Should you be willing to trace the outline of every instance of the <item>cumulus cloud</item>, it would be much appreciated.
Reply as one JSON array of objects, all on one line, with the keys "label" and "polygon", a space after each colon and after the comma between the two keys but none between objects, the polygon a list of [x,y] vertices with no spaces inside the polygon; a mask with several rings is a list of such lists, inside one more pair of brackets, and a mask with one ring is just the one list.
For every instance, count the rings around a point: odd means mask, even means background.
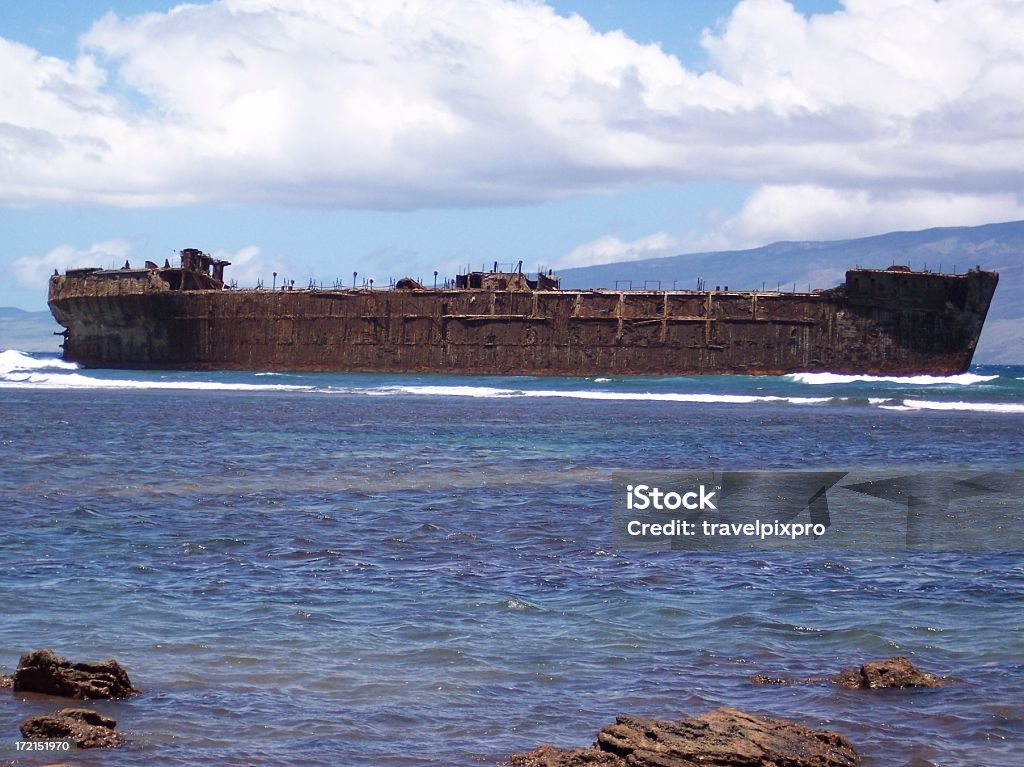
[{"label": "cumulus cloud", "polygon": [[578,246],[555,262],[552,266],[562,269],[670,256],[680,253],[681,242],[679,238],[663,232],[659,232],[633,241],[624,241],[616,235],[606,235]]},{"label": "cumulus cloud", "polygon": [[522,0],[214,0],[126,18],[108,13],[85,34],[74,62],[47,57],[16,42],[0,40],[0,203],[79,202],[139,206],[193,202],[262,203],[333,207],[413,208],[527,202],[656,182],[722,179],[781,187],[830,189],[840,200],[886,190],[977,199],[1017,194],[1024,186],[1023,5],[1017,0],[851,0],[835,13],[804,16],[783,0],[741,0],[720,28],[703,34],[709,71],[693,72],[655,45],[642,45],[617,32],[600,34],[578,16],[562,17],[541,3]]},{"label": "cumulus cloud", "polygon": [[[226,272],[225,279],[242,287],[253,287],[260,283],[267,287],[283,284],[286,279],[294,278],[294,269],[289,269],[287,259],[265,255],[257,245],[249,245],[234,251],[220,249],[212,251],[211,255],[219,259],[228,261],[231,265]],[[296,279],[296,288],[301,284]]]},{"label": "cumulus cloud", "polygon": [[[134,244],[126,240],[113,239],[95,243],[87,247],[79,247],[69,244],[58,245],[44,254],[22,256],[11,263],[10,273],[18,284],[38,292],[55,270],[62,272],[70,268],[87,267],[119,268],[127,261],[134,266],[140,267],[151,255],[133,257]],[[277,272],[279,276],[277,284],[282,284],[287,274],[293,276],[294,269],[289,270],[287,259],[266,256],[258,246],[250,245],[233,251],[220,249],[211,253],[214,257],[231,262],[228,278],[244,288],[254,286],[261,281],[269,288],[273,283],[273,273]],[[177,257],[170,257],[172,265],[177,266]]]},{"label": "cumulus cloud", "polygon": [[815,185],[769,185],[760,188],[747,198],[739,212],[722,223],[718,231],[720,241],[737,248],[781,240],[844,239],[869,233],[953,225],[968,226],[1001,221],[1024,219],[1024,203],[1013,193],[977,194],[922,190],[869,191],[865,190],[833,189]]},{"label": "cumulus cloud", "polygon": [[[785,240],[833,240],[860,237],[866,234],[944,226],[973,226],[999,221],[1024,220],[1024,203],[1013,193],[967,194],[921,190],[872,192],[865,190],[834,189],[810,184],[761,186],[749,196],[735,215],[718,220],[709,216],[699,229],[677,233],[660,232],[630,241],[608,234],[578,246],[556,262],[557,267],[566,268],[722,250],[739,250]],[[800,280],[820,284],[831,284],[837,274],[829,272],[810,272]]]},{"label": "cumulus cloud", "polygon": [[125,240],[115,239],[92,244],[86,248],[80,248],[67,244],[62,244],[41,255],[27,255],[14,260],[11,265],[11,271],[16,281],[25,286],[35,288],[44,283],[55,269],[62,272],[69,268],[96,266],[107,268],[121,267],[133,251],[131,243]]}]

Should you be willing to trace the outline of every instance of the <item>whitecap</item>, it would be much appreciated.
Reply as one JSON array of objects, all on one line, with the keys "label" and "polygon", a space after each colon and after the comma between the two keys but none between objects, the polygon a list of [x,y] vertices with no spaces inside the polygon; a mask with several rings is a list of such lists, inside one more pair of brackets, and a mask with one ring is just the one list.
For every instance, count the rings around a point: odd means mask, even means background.
[{"label": "whitecap", "polygon": [[77,370],[79,365],[56,358],[37,358],[16,350],[5,350],[0,353],[0,377],[10,373],[23,371],[52,369],[63,370]]},{"label": "whitecap", "polygon": [[515,611],[532,611],[540,609],[536,605],[528,601],[514,597],[511,597],[504,600],[501,604],[501,606],[507,609]]},{"label": "whitecap", "polygon": [[949,402],[905,399],[904,406],[908,409],[951,411],[961,411],[1024,414],[1024,403],[962,402],[964,401]]},{"label": "whitecap", "polygon": [[[398,394],[412,394],[430,396],[444,396],[479,397],[483,398],[505,396],[513,396],[518,392],[510,390],[479,386],[457,386],[423,385],[421,386],[387,386],[365,390],[366,394],[376,396],[392,396]],[[351,390],[346,389],[348,394]]]},{"label": "whitecap", "polygon": [[912,376],[896,376],[848,375],[824,372],[822,373],[801,373],[789,374],[784,376],[796,383],[801,383],[811,385],[826,385],[845,384],[858,382],[873,383],[891,383],[911,385],[968,385],[996,380],[997,375],[984,375],[969,373],[947,376],[920,375]]},{"label": "whitecap", "polygon": [[82,372],[77,364],[51,357],[37,358],[16,350],[0,351],[0,387],[7,388],[83,389],[87,388],[120,389],[210,390],[215,391],[313,391],[313,386],[274,384],[252,384],[209,381],[178,380],[116,379],[90,376]]},{"label": "whitecap", "polygon": [[773,402],[781,402],[798,405],[827,403],[832,401],[832,397],[792,397],[765,395],[738,395],[695,393],[616,392],[581,390],[529,390],[474,386],[434,386],[403,386],[383,387],[367,393],[379,395],[410,394],[414,395],[486,398],[506,398],[513,397],[536,398],[558,398],[586,400],[676,402],[716,404],[749,404]]},{"label": "whitecap", "polygon": [[166,381],[96,378],[78,373],[58,373],[17,372],[0,375],[0,388],[83,389],[87,388],[108,389],[153,389],[176,390],[243,391],[312,391],[314,387],[294,385],[269,385],[180,380],[174,381]]}]

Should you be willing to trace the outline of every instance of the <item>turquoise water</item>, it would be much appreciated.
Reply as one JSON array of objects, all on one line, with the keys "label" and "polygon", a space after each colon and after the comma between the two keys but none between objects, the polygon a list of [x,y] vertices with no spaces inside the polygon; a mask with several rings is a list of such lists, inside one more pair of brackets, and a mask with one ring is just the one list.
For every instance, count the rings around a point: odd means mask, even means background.
[{"label": "turquoise water", "polygon": [[[611,472],[620,470],[857,467],[1020,469],[1024,466],[1024,368],[977,368],[958,378],[877,380],[830,376],[580,379],[86,371],[11,351],[0,353],[0,514],[5,526],[0,542],[0,671],[12,673],[20,653],[44,645],[75,659],[118,658],[144,693],[127,701],[94,704],[114,716],[132,744],[124,750],[63,755],[76,765],[219,764],[488,765],[542,742],[583,746],[620,711],[675,718],[726,704],[836,730],[851,738],[869,765],[902,765],[916,756],[943,765],[1019,766],[1024,727],[1024,540],[1002,528],[989,551],[743,551],[698,553],[617,549],[611,545]],[[748,682],[755,673],[809,677],[896,653],[963,683],[936,690],[866,693],[823,686],[757,687]],[[56,707],[48,698],[0,695],[0,758],[34,765],[55,761],[14,751],[20,719]]]}]

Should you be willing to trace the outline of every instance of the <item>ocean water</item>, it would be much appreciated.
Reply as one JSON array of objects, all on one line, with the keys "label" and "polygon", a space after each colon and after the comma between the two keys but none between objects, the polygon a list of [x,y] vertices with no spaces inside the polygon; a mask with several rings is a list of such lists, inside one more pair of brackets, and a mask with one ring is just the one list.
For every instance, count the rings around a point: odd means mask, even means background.
[{"label": "ocean water", "polygon": [[[0,694],[0,763],[98,765],[492,765],[543,742],[584,746],[622,711],[673,719],[728,705],[838,731],[851,739],[869,765],[903,765],[915,758],[939,765],[1024,765],[1024,546],[1019,527],[993,529],[991,545],[960,550],[832,551],[820,544],[796,550],[689,552],[615,548],[611,541],[611,473],[639,469],[966,468],[979,471],[1024,469],[1024,367],[976,367],[962,376],[897,378],[834,376],[570,379],[318,374],[188,373],[81,370],[48,356],[0,352],[0,673],[13,673],[20,653],[43,646],[79,661],[117,657],[143,693],[126,701],[89,704],[114,716],[131,743],[121,750],[37,756],[14,750],[19,721],[63,704],[43,696]],[[826,685],[758,687],[751,675],[812,676],[892,655],[906,655],[922,668],[960,681],[937,690],[845,691]]]}]

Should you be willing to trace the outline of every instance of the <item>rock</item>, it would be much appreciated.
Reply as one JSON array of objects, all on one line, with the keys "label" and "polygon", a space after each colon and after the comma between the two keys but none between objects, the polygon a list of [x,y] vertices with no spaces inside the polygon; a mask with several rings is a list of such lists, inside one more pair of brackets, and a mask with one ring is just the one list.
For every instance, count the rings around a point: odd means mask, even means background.
[{"label": "rock", "polygon": [[549,745],[543,745],[530,752],[513,755],[508,764],[512,767],[622,767],[626,764],[621,758],[613,754],[600,751],[595,748],[587,748],[567,750],[558,749]]},{"label": "rock", "polygon": [[775,686],[782,686],[800,684],[808,684],[812,683],[812,679],[799,679],[784,677],[772,677],[762,674],[758,674],[751,678],[750,682],[756,685]]},{"label": "rock", "polygon": [[109,659],[100,664],[73,663],[64,658],[56,657],[50,649],[42,649],[22,655],[13,680],[13,689],[17,691],[34,692],[81,699],[114,698],[123,698],[138,692],[132,685],[127,673],[115,660]]},{"label": "rock", "polygon": [[945,682],[940,676],[918,670],[907,658],[901,656],[867,663],[858,668],[848,667],[841,669],[837,675],[830,677],[811,677],[805,678],[775,677],[764,674],[755,675],[750,680],[752,684],[781,686],[788,685],[834,684],[849,689],[880,689],[890,687],[904,688],[909,687],[941,687]]},{"label": "rock", "polygon": [[751,683],[756,685],[769,686],[806,685],[828,684],[833,682],[835,678],[829,677],[809,677],[803,678],[781,677],[773,677],[763,674],[758,674],[750,678]]},{"label": "rock", "polygon": [[920,671],[905,657],[898,656],[879,661],[866,663],[858,669],[850,667],[842,669],[832,681],[839,686],[850,689],[917,688],[934,688],[942,686],[943,680],[936,675]]},{"label": "rock", "polygon": [[839,674],[831,678],[832,683],[844,688],[851,689],[865,687],[864,680],[859,669],[851,667],[847,667],[840,670]]},{"label": "rock", "polygon": [[0,675],[0,689],[9,688],[13,687],[13,677],[4,675]]},{"label": "rock", "polygon": [[65,708],[55,713],[30,717],[23,721],[20,728],[22,736],[27,740],[57,740],[72,739],[79,748],[110,748],[122,746],[123,741],[121,735],[114,730],[116,721],[91,709],[79,708]]},{"label": "rock", "polygon": [[508,764],[518,767],[699,767],[709,765],[717,767],[745,767],[779,765],[790,767],[853,767],[860,764],[860,757],[848,740],[836,733],[819,731],[786,720],[751,715],[730,707],[723,707],[687,720],[667,721],[624,715],[600,732],[594,745],[587,749],[560,750],[549,746],[543,746],[530,752],[513,756]]}]

